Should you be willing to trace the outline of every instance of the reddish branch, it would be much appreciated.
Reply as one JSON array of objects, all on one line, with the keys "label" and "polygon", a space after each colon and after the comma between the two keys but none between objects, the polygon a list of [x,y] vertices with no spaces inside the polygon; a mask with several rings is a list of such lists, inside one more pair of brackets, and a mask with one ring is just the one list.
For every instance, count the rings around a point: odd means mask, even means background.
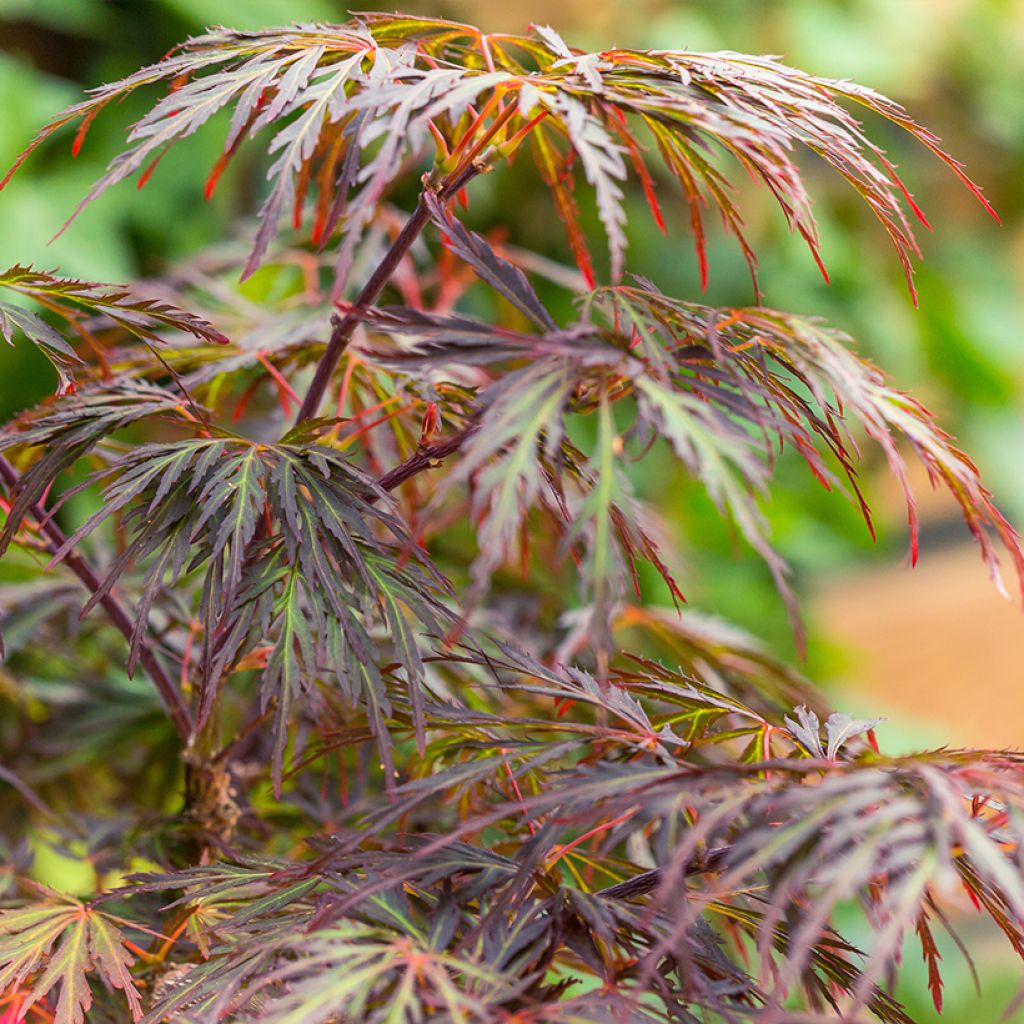
[{"label": "reddish branch", "polygon": [[315,417],[339,362],[363,313],[375,302],[401,262],[430,219],[430,213],[426,201],[427,193],[431,192],[443,200],[455,195],[475,176],[487,167],[483,160],[476,158],[450,177],[435,186],[427,183],[416,208],[345,315],[335,320],[332,332],[297,417],[297,423],[302,423]]},{"label": "reddish branch", "polygon": [[420,448],[409,458],[380,477],[377,482],[382,489],[388,491],[394,490],[409,479],[423,471],[437,466],[441,460],[455,453],[476,429],[476,423],[471,425],[443,440]]},{"label": "reddish branch", "polygon": [[[176,730],[184,742],[190,737],[192,730],[191,714],[180,691],[151,648],[143,641],[140,650],[140,662],[158,690]],[[61,529],[38,503],[29,507],[29,514],[38,524],[49,550],[54,553],[64,545],[67,539]],[[102,585],[100,578],[81,554],[71,549],[62,560],[92,594],[98,593]],[[131,642],[133,625],[130,617],[116,597],[108,592],[100,598],[100,603],[118,630]],[[6,458],[0,454],[0,477],[13,494],[20,482],[19,474]]]}]

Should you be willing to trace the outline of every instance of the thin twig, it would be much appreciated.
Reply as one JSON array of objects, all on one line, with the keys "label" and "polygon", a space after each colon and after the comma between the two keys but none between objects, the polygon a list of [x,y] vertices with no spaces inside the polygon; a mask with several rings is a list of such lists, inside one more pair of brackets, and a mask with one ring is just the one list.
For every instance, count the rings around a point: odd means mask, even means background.
[{"label": "thin twig", "polygon": [[455,453],[466,441],[476,429],[477,424],[473,424],[436,443],[419,448],[414,454],[379,478],[377,482],[378,486],[386,491],[394,490],[409,479],[423,471],[436,467],[440,461]]},{"label": "thin twig", "polygon": [[475,176],[486,168],[486,163],[478,157],[449,180],[433,185],[426,178],[424,190],[416,207],[344,317],[334,319],[332,332],[299,411],[296,422],[300,424],[315,417],[339,362],[363,314],[377,299],[401,262],[430,219],[427,197],[429,192],[443,200],[455,195]]},{"label": "thin twig", "polygon": [[[182,694],[151,648],[143,640],[139,660],[159,692],[170,718],[182,740],[187,742],[192,732],[192,717]],[[67,539],[58,525],[38,504],[33,504],[27,511],[38,524],[45,537],[48,550],[53,554],[64,545]],[[71,549],[62,560],[92,594],[99,592],[103,582],[81,554]],[[118,630],[131,643],[133,628],[130,616],[115,596],[108,592],[100,598],[100,603]],[[0,476],[11,492],[15,492],[20,483],[20,476],[5,456],[0,455]]]}]

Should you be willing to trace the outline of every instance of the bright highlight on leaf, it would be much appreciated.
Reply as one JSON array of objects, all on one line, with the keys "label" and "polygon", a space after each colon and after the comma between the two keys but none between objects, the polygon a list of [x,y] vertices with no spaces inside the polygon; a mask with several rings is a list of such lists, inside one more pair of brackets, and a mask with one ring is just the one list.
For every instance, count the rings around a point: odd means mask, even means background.
[{"label": "bright highlight on leaf", "polygon": [[620,280],[627,244],[622,188],[632,172],[640,178],[657,220],[661,219],[641,153],[652,144],[680,185],[689,208],[703,285],[707,275],[703,208],[711,205],[741,244],[760,300],[756,258],[746,238],[727,172],[717,165],[720,151],[767,186],[791,228],[804,239],[827,280],[815,222],[794,151],[805,147],[830,164],[860,194],[891,240],[913,291],[911,258],[919,251],[905,210],[929,224],[892,164],[867,136],[849,108],[863,107],[909,132],[947,164],[995,217],[994,212],[958,163],[896,103],[868,88],[803,73],[772,58],[729,53],[612,50],[588,54],[570,47],[548,28],[535,28],[532,36],[484,35],[470,26],[368,13],[343,26],[298,25],[289,30],[246,33],[222,29],[191,39],[162,61],[94,92],[93,98],[69,108],[44,127],[1,184],[0,189],[31,151],[64,126],[84,118],[73,148],[98,112],[141,86],[170,82],[171,91],[129,131],[130,148],[116,158],[77,211],[144,166],[144,181],[168,147],[196,131],[221,110],[232,113],[223,152],[206,185],[207,199],[242,141],[268,131],[270,193],[260,211],[260,227],[244,273],[251,274],[264,259],[283,212],[293,208],[298,227],[311,189],[316,189],[314,232],[318,245],[340,232],[335,268],[338,294],[375,208],[410,154],[422,156],[441,146],[448,163],[476,155],[491,161],[509,157],[527,142],[568,230],[573,254],[592,287],[596,278],[573,194],[576,163],[593,192],[609,244],[611,280]]}]

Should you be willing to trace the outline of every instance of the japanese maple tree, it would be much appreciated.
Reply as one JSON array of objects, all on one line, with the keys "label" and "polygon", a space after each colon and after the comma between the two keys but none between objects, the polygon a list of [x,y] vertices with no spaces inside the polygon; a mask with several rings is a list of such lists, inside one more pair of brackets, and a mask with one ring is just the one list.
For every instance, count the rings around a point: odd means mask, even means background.
[{"label": "japanese maple tree", "polygon": [[[436,19],[370,14],[342,24],[207,33],[53,118],[20,159],[72,125],[76,153],[97,114],[139,88],[165,89],[82,206],[138,171],[142,185],[168,150],[222,111],[228,132],[206,196],[244,144],[264,146],[270,183],[247,245],[229,241],[130,289],[16,265],[0,274],[0,332],[9,344],[36,344],[55,366],[58,393],[0,429],[3,666],[0,681],[5,866],[0,875],[0,1020],[254,1022],[684,1022],[911,1021],[890,988],[907,943],[920,947],[937,1007],[943,992],[935,928],[952,928],[945,908],[965,895],[1024,954],[1024,761],[1019,753],[945,750],[895,758],[879,751],[871,722],[832,712],[809,684],[737,629],[683,607],[687,582],[633,489],[651,449],[671,452],[769,569],[800,633],[787,565],[773,547],[764,507],[781,451],[871,516],[858,484],[859,443],[877,447],[905,489],[914,559],[917,527],[904,459],[915,458],[954,496],[996,582],[1001,558],[1024,578],[1024,550],[970,462],[916,400],[892,386],[839,329],[766,306],[729,173],[737,166],[765,185],[822,270],[817,229],[798,159],[807,151],[847,180],[888,235],[912,291],[913,217],[928,223],[894,168],[854,116],[860,107],[912,134],[988,206],[960,165],[898,105],[868,88],[805,74],[773,58],[681,51],[580,53],[546,27],[512,37]],[[627,272],[626,192],[643,192],[671,255],[687,233],[706,283],[705,216],[717,213],[751,270],[755,306],[717,310]],[[480,175],[532,160],[566,234],[572,269],[515,246],[517,210],[484,235],[464,224]],[[31,876],[27,841],[44,832],[95,872],[94,895],[79,899],[44,888]],[[837,930],[836,911],[859,903],[874,938],[860,949]],[[682,191],[682,225],[658,201]],[[576,301],[572,317],[553,313],[559,290]]]}]

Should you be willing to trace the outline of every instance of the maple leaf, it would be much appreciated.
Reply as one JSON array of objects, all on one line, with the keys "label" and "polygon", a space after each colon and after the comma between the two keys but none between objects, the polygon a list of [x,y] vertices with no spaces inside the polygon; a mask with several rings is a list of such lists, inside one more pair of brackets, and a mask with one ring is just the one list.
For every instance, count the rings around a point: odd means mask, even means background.
[{"label": "maple leaf", "polygon": [[[159,301],[135,297],[128,291],[117,286],[83,281],[16,265],[0,273],[0,287],[32,299],[57,316],[84,338],[91,338],[92,334],[83,320],[81,310],[99,316],[134,336],[148,342],[161,343],[160,330],[166,328],[184,331],[209,343],[222,344],[228,340],[208,322],[200,317]],[[58,373],[58,396],[74,388],[73,369],[83,362],[63,335],[35,314],[5,302],[0,302],[0,335],[12,346],[15,328],[39,347]]]},{"label": "maple leaf", "polygon": [[135,1021],[142,1018],[141,1001],[129,969],[134,962],[115,919],[70,897],[52,894],[42,901],[17,909],[0,910],[0,993],[21,992],[20,1021],[35,1003],[46,1001],[51,1007],[55,1024],[83,1024],[94,999],[87,975],[94,970],[107,987],[122,994]]}]

